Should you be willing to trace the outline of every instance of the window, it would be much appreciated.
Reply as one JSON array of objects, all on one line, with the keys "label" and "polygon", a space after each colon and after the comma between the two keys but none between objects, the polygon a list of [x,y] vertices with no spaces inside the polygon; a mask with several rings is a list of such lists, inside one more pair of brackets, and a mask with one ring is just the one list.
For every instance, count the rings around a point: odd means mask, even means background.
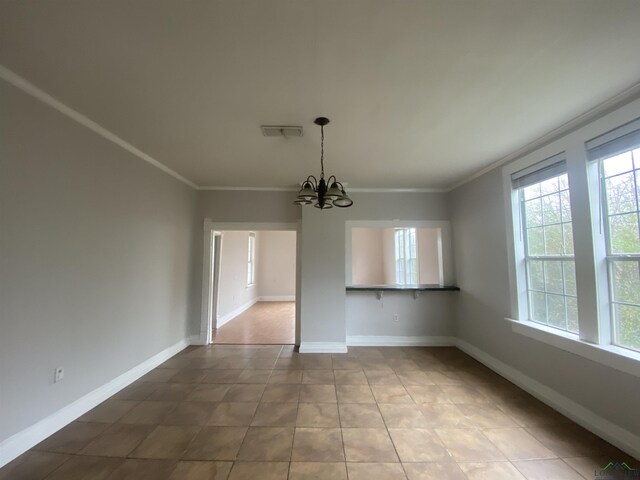
[{"label": "window", "polygon": [[640,225],[639,220],[640,186],[640,129],[588,150],[590,158],[598,161],[598,171],[600,179],[600,197],[606,253],[606,264],[611,322],[611,341],[616,345],[640,351]]},{"label": "window", "polygon": [[524,252],[522,266],[525,270],[526,289],[529,320],[574,333],[578,333],[578,322],[575,265],[573,246],[573,237],[568,179],[565,160],[552,159],[544,162],[535,169],[517,173],[512,176],[513,185],[517,192],[520,208],[521,232]]},{"label": "window", "polygon": [[399,228],[395,230],[395,255],[396,283],[403,285],[419,283],[416,237],[416,228]]},{"label": "window", "polygon": [[248,236],[248,251],[247,274],[247,286],[252,286],[255,282],[255,241],[256,237],[254,232],[250,232]]}]

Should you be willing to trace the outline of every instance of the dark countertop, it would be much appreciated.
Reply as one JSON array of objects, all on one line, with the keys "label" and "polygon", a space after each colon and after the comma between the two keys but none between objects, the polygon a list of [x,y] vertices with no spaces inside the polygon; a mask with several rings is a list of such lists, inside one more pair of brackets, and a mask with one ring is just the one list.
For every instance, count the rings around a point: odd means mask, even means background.
[{"label": "dark countertop", "polygon": [[350,285],[346,286],[346,291],[458,291],[461,289],[456,286],[445,286],[437,284],[417,284],[403,285],[385,284],[383,285]]}]

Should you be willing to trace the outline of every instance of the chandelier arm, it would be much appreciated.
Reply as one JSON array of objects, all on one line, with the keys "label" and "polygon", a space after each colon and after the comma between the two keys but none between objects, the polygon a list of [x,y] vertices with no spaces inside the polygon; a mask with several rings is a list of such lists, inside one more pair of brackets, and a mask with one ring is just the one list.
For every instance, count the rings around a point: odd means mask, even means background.
[{"label": "chandelier arm", "polygon": [[315,190],[316,188],[317,190],[318,181],[315,176],[311,175],[309,175],[305,181],[311,183]]}]

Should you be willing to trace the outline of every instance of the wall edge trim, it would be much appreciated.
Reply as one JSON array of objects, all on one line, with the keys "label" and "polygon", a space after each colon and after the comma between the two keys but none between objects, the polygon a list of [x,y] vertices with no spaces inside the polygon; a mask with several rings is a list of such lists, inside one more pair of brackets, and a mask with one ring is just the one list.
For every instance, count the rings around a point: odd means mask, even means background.
[{"label": "wall edge trim", "polygon": [[95,389],[28,427],[0,442],[0,468],[62,428],[78,418],[116,393],[129,385],[188,346],[189,340],[183,339],[163,350],[99,387]]},{"label": "wall edge trim", "polygon": [[546,404],[593,433],[635,457],[640,459],[640,436],[633,433],[593,412],[585,407],[494,357],[463,339],[456,338],[456,346],[461,350]]}]

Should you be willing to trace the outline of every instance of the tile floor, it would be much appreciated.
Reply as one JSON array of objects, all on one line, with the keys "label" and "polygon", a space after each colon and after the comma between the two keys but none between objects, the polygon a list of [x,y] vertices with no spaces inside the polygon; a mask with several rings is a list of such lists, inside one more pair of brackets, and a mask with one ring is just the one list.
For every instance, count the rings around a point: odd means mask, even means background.
[{"label": "tile floor", "polygon": [[515,480],[594,479],[594,469],[613,461],[625,461],[637,468],[638,462],[568,420],[454,348],[351,348],[348,354],[297,354],[291,346],[217,346],[188,348],[0,470],[1,480],[211,480],[216,479],[305,480],[309,479],[390,480],[504,479]]}]

